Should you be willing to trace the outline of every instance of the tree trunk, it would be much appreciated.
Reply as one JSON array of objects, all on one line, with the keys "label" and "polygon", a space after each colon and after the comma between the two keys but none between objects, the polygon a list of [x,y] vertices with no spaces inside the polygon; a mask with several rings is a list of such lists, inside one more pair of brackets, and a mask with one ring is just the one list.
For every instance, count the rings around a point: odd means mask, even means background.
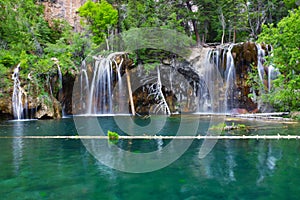
[{"label": "tree trunk", "polygon": [[[201,45],[201,41],[199,33],[197,26],[197,23],[195,19],[190,20],[192,21],[192,23],[196,39],[197,45],[199,46]],[[186,1],[186,4],[189,11],[192,12],[192,4],[191,6],[190,1]]]},{"label": "tree trunk", "polygon": [[234,27],[233,38],[233,43],[236,43],[236,27]]},{"label": "tree trunk", "polygon": [[121,11],[121,2],[118,0],[116,1],[117,5],[118,17],[117,30],[117,34],[121,33],[122,31],[122,23],[121,14],[122,16]]},{"label": "tree trunk", "polygon": [[193,28],[194,26],[194,31],[196,38],[196,42],[199,47],[201,43],[199,32],[197,28],[197,25],[195,20],[192,20]]},{"label": "tree trunk", "polygon": [[129,97],[131,108],[132,115],[135,115],[135,109],[133,100],[132,91],[131,87],[130,74],[127,68],[125,70],[127,79],[128,91]]},{"label": "tree trunk", "polygon": [[219,19],[220,20],[222,27],[222,33],[221,44],[224,44],[225,32],[226,26],[225,17],[224,16],[221,8],[219,8],[219,14],[220,12]]},{"label": "tree trunk", "polygon": [[224,44],[225,33],[226,29],[226,24],[224,15],[221,7],[219,7],[219,12],[220,16],[219,14],[219,19],[221,23],[222,27],[222,33],[221,44]]}]

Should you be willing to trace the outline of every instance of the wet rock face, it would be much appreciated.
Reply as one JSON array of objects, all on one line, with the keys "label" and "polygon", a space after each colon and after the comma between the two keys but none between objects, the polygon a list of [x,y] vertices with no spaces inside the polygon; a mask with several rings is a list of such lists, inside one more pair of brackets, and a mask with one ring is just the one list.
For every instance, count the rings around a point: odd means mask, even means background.
[{"label": "wet rock face", "polygon": [[64,110],[65,114],[70,115],[72,114],[72,100],[73,88],[75,80],[76,79],[75,76],[67,74],[64,77],[63,75],[62,86],[62,91],[61,96],[59,93],[58,95],[58,99],[60,103],[63,110]]},{"label": "wet rock face", "polygon": [[[165,102],[166,102],[171,113],[192,113],[197,112],[198,108],[198,101],[199,101],[197,97],[199,93],[197,93],[202,82],[199,76],[191,67],[189,62],[181,62],[181,63],[165,65],[159,65],[159,75],[157,72],[157,68],[146,73],[143,69],[139,69],[139,73],[136,75],[138,80],[140,80],[137,84],[142,86],[133,92],[133,99],[135,107],[137,113],[142,114],[166,114],[164,105],[161,98],[165,98]],[[157,93],[158,81],[158,76],[160,77],[161,83],[161,93]]]},{"label": "wet rock face", "polygon": [[257,49],[255,43],[247,42],[244,43],[238,44],[233,47],[232,52],[233,55],[236,72],[236,90],[234,95],[236,99],[235,100],[236,103],[235,108],[245,109],[250,112],[255,110],[257,108],[257,104],[252,101],[248,96],[251,92],[250,93],[251,86],[246,83],[250,74],[248,73],[252,71],[252,67],[256,67],[257,65]]},{"label": "wet rock face", "polygon": [[[245,43],[231,44],[227,44],[220,46],[216,46],[213,51],[218,53],[213,55],[213,59],[218,67],[224,81],[224,90],[226,90],[226,84],[228,84],[228,70],[230,66],[227,59],[229,59],[227,52],[230,51],[233,59],[234,69],[234,81],[230,83],[233,85],[229,88],[228,87],[230,95],[227,95],[227,99],[226,99],[228,111],[236,112],[236,110],[241,110],[249,112],[258,112],[258,103],[253,101],[248,95],[255,93],[258,97],[261,91],[252,91],[252,86],[246,83],[249,78],[249,74],[257,70],[259,65],[258,61],[259,57],[259,52],[258,45],[252,42],[243,42]],[[268,50],[268,46],[263,46],[260,48],[264,49],[267,55]],[[264,74],[268,75],[268,68],[264,66]],[[266,80],[262,80],[266,88],[268,84]],[[264,78],[267,79],[266,75]]]}]

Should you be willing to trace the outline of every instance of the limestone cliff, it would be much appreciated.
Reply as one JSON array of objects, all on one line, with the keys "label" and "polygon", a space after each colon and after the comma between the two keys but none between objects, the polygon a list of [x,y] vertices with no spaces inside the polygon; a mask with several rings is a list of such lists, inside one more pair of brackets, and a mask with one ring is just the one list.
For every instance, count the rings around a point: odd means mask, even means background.
[{"label": "limestone cliff", "polygon": [[78,16],[77,9],[81,6],[87,1],[85,0],[49,0],[47,1],[43,1],[42,3],[45,7],[45,19],[51,24],[53,19],[64,19],[68,22],[69,22],[72,27],[74,27],[74,31],[79,31],[80,29],[80,17]]}]

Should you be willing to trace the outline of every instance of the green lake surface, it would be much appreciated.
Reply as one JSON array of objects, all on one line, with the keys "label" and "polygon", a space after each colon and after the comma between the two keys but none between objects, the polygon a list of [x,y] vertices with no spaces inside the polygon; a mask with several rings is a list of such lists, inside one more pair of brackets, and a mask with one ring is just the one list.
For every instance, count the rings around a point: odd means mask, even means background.
[{"label": "green lake surface", "polygon": [[[123,199],[167,199],[178,200],[184,199],[188,200],[217,199],[299,199],[300,189],[300,140],[219,140],[210,153],[203,160],[198,157],[203,140],[194,140],[188,150],[178,159],[166,167],[159,170],[147,173],[128,173],[109,168],[97,160],[85,147],[80,139],[38,139],[2,138],[6,136],[42,136],[50,135],[72,136],[78,134],[72,117],[60,120],[34,121],[0,121],[0,148],[1,152],[0,159],[0,199],[10,200],[41,199],[110,199],[114,200]],[[248,125],[251,129],[244,131],[225,133],[228,134],[267,135],[300,135],[300,124],[284,124],[280,122],[265,122],[252,120],[234,121],[235,124],[242,123]],[[138,141],[119,141],[119,147],[136,153],[156,150],[171,141],[140,140]],[[169,117],[161,133],[168,135],[175,133],[181,120],[175,117]],[[117,127],[112,117],[97,117],[98,121],[102,124],[105,130],[115,131],[122,134],[122,130]],[[199,120],[198,134],[203,134],[207,130],[209,120],[205,118],[191,117],[191,120]],[[147,125],[147,120],[139,119],[135,122],[141,126]]]}]

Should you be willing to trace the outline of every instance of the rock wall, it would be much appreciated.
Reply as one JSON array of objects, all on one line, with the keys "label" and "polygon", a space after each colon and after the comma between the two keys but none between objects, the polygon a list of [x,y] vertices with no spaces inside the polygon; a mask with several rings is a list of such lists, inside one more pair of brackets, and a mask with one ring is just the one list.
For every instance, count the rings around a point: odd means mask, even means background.
[{"label": "rock wall", "polygon": [[77,9],[83,5],[86,1],[87,0],[49,0],[47,1],[42,1],[42,3],[45,7],[45,19],[51,24],[53,19],[64,19],[69,22],[69,23],[73,28],[74,26],[74,31],[79,31],[80,29],[80,17],[78,16]]},{"label": "rock wall", "polygon": [[[228,99],[233,102],[232,107],[229,107],[230,110],[235,109],[244,109],[249,112],[255,112],[257,108],[257,103],[252,101],[252,99],[248,96],[251,92],[251,86],[247,84],[247,81],[249,76],[249,72],[253,72],[252,68],[257,66],[257,59],[258,57],[256,43],[247,42],[234,45],[232,49],[232,54],[234,61],[235,71],[236,77],[235,82],[235,86],[233,95],[234,99]],[[222,67],[226,70],[225,66]]]}]

